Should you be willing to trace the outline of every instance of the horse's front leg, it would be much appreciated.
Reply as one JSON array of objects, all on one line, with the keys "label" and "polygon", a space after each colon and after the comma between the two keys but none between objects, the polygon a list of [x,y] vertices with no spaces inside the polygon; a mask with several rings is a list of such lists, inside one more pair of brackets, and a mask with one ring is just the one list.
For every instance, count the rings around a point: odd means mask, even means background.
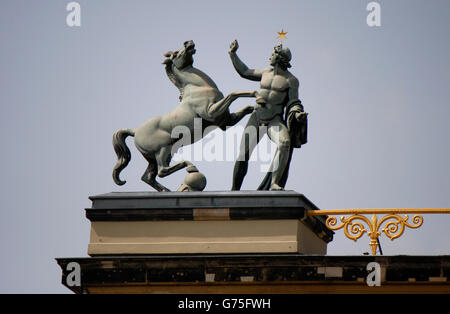
[{"label": "horse's front leg", "polygon": [[214,119],[222,115],[229,107],[233,101],[240,97],[256,97],[256,91],[236,91],[231,93],[219,101],[215,103],[208,105],[206,113],[209,119]]},{"label": "horse's front leg", "polygon": [[236,125],[242,118],[248,114],[252,113],[254,111],[254,107],[252,106],[247,106],[242,109],[236,112],[230,114],[230,116],[226,123],[226,126],[231,126],[229,127]]}]

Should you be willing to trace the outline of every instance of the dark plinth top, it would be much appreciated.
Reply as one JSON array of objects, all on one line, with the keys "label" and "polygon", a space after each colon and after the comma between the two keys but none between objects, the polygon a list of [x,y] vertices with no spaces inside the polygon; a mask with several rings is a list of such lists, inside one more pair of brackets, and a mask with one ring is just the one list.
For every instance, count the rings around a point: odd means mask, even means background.
[{"label": "dark plinth top", "polygon": [[317,210],[318,208],[302,194],[292,191],[211,191],[207,192],[115,192],[88,197],[93,201],[92,209],[118,209],[156,208],[160,209],[183,208],[287,208],[300,207]]},{"label": "dark plinth top", "polygon": [[92,201],[92,207],[86,209],[86,217],[91,221],[137,221],[160,220],[196,220],[196,213],[217,212],[221,215],[226,215],[226,220],[275,219],[300,219],[307,224],[317,234],[326,241],[331,241],[334,233],[325,226],[325,218],[320,216],[316,217],[309,217],[305,215],[305,210],[319,210],[316,206],[302,194],[292,191],[206,191],[202,192],[113,192],[89,197]]}]

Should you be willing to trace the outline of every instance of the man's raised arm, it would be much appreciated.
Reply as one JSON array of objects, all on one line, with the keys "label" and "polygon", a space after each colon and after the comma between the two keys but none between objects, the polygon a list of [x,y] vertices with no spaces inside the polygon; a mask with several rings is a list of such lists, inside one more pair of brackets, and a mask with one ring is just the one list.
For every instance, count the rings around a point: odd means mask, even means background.
[{"label": "man's raised arm", "polygon": [[235,40],[231,43],[230,47],[229,54],[232,61],[234,67],[240,76],[247,79],[255,81],[260,81],[262,76],[263,71],[260,70],[250,69],[240,60],[236,53],[237,50],[239,46],[237,40]]}]

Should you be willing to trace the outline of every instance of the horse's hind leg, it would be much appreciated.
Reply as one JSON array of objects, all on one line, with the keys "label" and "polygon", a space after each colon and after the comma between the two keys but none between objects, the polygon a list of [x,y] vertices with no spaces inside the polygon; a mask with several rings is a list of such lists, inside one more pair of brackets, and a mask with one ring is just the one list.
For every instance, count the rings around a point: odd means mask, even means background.
[{"label": "horse's hind leg", "polygon": [[155,180],[158,173],[158,168],[156,160],[154,157],[147,156],[143,156],[148,160],[149,164],[146,170],[143,175],[142,174],[141,180],[145,182],[151,186],[158,191],[171,191]]},{"label": "horse's hind leg", "polygon": [[172,145],[169,146],[166,146],[160,149],[160,151],[156,153],[155,157],[156,157],[158,168],[158,176],[162,178],[171,174],[192,164],[186,161],[181,161],[171,166],[169,166],[170,162],[172,158],[172,152],[171,154]]}]

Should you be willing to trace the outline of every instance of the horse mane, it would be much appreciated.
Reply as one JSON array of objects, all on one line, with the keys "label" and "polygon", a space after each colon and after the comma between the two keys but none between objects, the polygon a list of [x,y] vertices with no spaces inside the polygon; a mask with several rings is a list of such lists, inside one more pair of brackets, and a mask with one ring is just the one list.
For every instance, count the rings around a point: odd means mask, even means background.
[{"label": "horse mane", "polygon": [[183,98],[184,90],[181,83],[177,78],[173,72],[172,66],[174,65],[172,63],[168,63],[165,67],[166,73],[170,81],[178,88],[180,92],[179,101],[181,102]]}]

